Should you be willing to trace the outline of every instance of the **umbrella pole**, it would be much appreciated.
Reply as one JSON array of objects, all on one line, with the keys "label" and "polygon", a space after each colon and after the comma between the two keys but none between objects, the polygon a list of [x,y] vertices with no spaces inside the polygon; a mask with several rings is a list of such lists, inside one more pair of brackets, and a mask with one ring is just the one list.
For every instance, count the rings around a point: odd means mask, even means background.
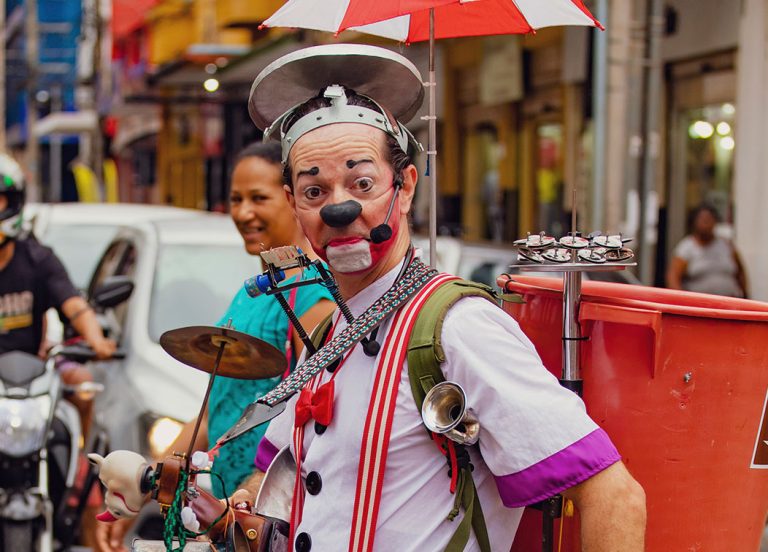
[{"label": "umbrella pole", "polygon": [[428,155],[429,187],[429,239],[430,249],[429,262],[432,267],[436,267],[437,202],[436,177],[437,170],[436,159],[436,91],[434,29],[434,8],[430,8],[429,35],[429,81],[427,85],[429,89],[429,103],[428,126],[429,132],[427,157]]}]

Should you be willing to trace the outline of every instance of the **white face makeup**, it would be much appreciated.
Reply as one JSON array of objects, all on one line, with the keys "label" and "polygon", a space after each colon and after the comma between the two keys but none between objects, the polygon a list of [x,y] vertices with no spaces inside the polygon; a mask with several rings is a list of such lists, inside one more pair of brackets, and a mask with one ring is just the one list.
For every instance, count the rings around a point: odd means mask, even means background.
[{"label": "white face makeup", "polygon": [[[384,132],[371,126],[352,123],[340,123],[319,128],[302,136],[291,151],[290,163],[294,185],[291,198],[298,219],[314,250],[337,272],[348,274],[359,274],[390,263],[409,242],[407,231],[400,236],[410,204],[415,183],[415,168],[406,170],[409,176],[407,190],[398,195],[391,216],[385,221],[394,190],[393,184],[394,174],[388,159],[389,152]],[[339,226],[329,225],[319,213],[325,207],[339,205],[351,200],[363,207],[357,217]],[[371,231],[386,221],[393,231],[392,238],[381,243],[371,242]]]}]

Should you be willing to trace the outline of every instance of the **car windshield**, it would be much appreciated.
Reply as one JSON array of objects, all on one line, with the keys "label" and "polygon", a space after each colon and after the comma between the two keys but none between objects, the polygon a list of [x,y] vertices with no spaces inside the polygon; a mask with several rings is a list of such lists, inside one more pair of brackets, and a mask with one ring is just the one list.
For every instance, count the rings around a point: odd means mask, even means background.
[{"label": "car windshield", "polygon": [[53,249],[63,264],[73,284],[80,289],[85,289],[101,256],[114,237],[118,229],[117,225],[97,225],[51,224],[47,230],[41,241]]},{"label": "car windshield", "polygon": [[241,245],[203,245],[173,244],[161,246],[156,267],[150,305],[148,330],[151,339],[156,342],[165,331],[186,326],[215,324],[225,312],[234,296],[245,280],[260,271],[258,257],[248,255]]}]

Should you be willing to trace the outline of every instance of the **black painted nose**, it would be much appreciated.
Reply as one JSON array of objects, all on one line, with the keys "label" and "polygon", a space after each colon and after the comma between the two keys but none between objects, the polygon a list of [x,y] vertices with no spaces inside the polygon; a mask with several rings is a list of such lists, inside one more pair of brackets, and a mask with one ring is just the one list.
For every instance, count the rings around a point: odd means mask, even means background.
[{"label": "black painted nose", "polygon": [[320,209],[320,216],[324,223],[331,227],[338,228],[347,226],[353,222],[360,214],[362,210],[362,205],[354,200],[348,200],[339,204],[327,205]]}]

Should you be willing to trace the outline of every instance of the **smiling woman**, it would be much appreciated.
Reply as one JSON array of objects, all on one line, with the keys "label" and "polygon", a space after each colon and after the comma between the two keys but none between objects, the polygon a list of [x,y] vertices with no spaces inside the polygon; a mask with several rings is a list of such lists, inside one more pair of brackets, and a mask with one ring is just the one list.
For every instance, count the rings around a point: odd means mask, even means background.
[{"label": "smiling woman", "polygon": [[273,144],[254,144],[244,149],[238,156],[233,173],[230,194],[230,209],[233,220],[245,243],[246,250],[251,254],[257,254],[263,251],[282,244],[299,244],[303,239],[293,216],[289,214],[289,207],[282,184],[280,160],[280,149]]}]

